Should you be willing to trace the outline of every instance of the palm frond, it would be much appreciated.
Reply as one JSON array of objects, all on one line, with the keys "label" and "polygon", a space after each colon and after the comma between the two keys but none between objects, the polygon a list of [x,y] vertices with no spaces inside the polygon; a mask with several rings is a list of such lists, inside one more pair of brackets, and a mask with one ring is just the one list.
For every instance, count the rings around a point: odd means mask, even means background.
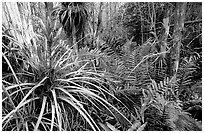
[{"label": "palm frond", "polygon": [[[161,83],[157,85],[155,81],[153,81],[152,87],[149,88],[150,93],[152,96],[150,103],[151,110],[150,111],[147,107],[147,111],[145,114],[146,119],[149,122],[149,118],[151,120],[158,120],[159,123],[152,123],[154,125],[148,125],[149,123],[147,124],[147,129],[150,130],[154,130],[156,129],[151,129],[151,127],[155,127],[157,124],[159,125],[163,125],[160,123],[165,123],[161,129],[159,130],[172,130],[183,131],[190,130],[188,131],[197,130],[201,130],[200,124],[194,119],[190,117],[184,112],[182,110],[181,105],[182,107],[181,101],[177,100],[179,99],[177,98],[173,100],[168,98],[170,97],[166,95],[173,95],[167,92],[169,91],[163,91],[165,90],[165,87],[164,87],[166,83],[171,84],[173,83],[169,82],[166,82],[169,80],[167,80],[163,82],[165,83]],[[190,120],[191,121],[189,125],[186,124],[189,123]],[[167,88],[168,90],[173,88]],[[161,90],[163,90],[162,94],[161,92],[160,89]],[[152,116],[155,116],[156,114],[157,118]],[[155,115],[151,114],[154,113],[155,113]],[[147,115],[150,114],[152,115]]]},{"label": "palm frond", "polygon": [[87,10],[85,6],[85,3],[81,2],[62,2],[62,7],[59,12],[59,17],[65,31],[68,36],[72,35],[73,33],[73,29],[75,26],[75,30],[76,30],[74,34],[78,35],[84,31],[85,27],[86,19],[87,21],[88,14]]}]

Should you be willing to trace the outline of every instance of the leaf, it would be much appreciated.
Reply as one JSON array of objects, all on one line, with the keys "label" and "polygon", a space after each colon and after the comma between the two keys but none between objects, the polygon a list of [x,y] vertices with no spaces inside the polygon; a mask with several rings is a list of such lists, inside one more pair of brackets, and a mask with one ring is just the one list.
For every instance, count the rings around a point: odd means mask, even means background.
[{"label": "leaf", "polygon": [[59,39],[61,37],[62,31],[63,28],[61,28],[63,27],[59,28],[57,32],[55,38],[54,36],[53,42],[56,42],[58,38]]},{"label": "leaf", "polygon": [[135,131],[140,125],[141,127],[141,122],[137,121],[127,130],[130,131]]},{"label": "leaf", "polygon": [[[14,77],[17,83],[20,84],[20,83],[19,79],[18,79],[16,74],[12,67],[12,66],[7,57],[3,54],[2,55],[6,61],[8,65],[11,70]],[[20,85],[19,86],[21,89]],[[23,93],[22,92],[22,94],[23,94]]]},{"label": "leaf", "polygon": [[34,129],[34,131],[37,131],[38,129],[38,127],[41,122],[41,121],[43,114],[46,104],[47,97],[45,96],[44,95],[43,100],[42,106],[39,117],[38,116],[38,120]]},{"label": "leaf", "polygon": [[4,117],[2,121],[4,121],[8,118],[19,109],[24,105],[27,103],[28,103],[33,100],[36,100],[36,98],[30,99],[26,101],[25,101],[35,89],[39,87],[47,78],[46,76],[44,79],[43,79],[29,91],[24,97],[15,109],[13,110]]},{"label": "leaf", "polygon": [[[75,103],[73,101],[66,97],[61,97],[59,98],[63,100],[75,108],[84,118],[90,125],[93,130],[94,130],[95,132],[97,127],[98,130],[99,128],[98,127],[91,117],[86,110],[82,108]],[[96,128],[94,127],[96,126]]]},{"label": "leaf", "polygon": [[97,123],[106,131],[112,131],[110,129],[106,124],[102,124],[101,122]]},{"label": "leaf", "polygon": [[143,131],[145,127],[147,124],[147,122],[146,122],[138,128],[137,131]]},{"label": "leaf", "polygon": [[61,130],[62,126],[62,125],[60,117],[59,106],[57,100],[57,96],[55,90],[51,90],[51,91],[53,95],[54,103],[56,111],[58,123],[59,125],[59,129],[61,132],[62,128]]},{"label": "leaf", "polygon": [[44,23],[40,17],[39,20],[39,21],[42,27],[42,33],[47,36],[48,36],[48,32],[46,27]]},{"label": "leaf", "polygon": [[114,127],[114,126],[107,122],[106,121],[107,127],[108,127],[113,131],[120,131]]},{"label": "leaf", "polygon": [[52,108],[51,106],[52,110],[52,115],[51,126],[50,131],[54,130],[53,129],[54,122],[55,112],[55,106],[52,102]]}]

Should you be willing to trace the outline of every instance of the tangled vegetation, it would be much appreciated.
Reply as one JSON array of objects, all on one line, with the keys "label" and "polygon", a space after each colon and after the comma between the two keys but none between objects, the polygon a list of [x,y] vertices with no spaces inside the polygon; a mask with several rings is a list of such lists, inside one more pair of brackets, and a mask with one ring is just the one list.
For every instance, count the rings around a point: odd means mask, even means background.
[{"label": "tangled vegetation", "polygon": [[147,2],[123,3],[108,3],[62,2],[30,2],[26,3],[20,2],[2,2],[2,131],[9,131],[101,131],[202,131],[202,125],[202,15],[202,3],[151,3]]}]

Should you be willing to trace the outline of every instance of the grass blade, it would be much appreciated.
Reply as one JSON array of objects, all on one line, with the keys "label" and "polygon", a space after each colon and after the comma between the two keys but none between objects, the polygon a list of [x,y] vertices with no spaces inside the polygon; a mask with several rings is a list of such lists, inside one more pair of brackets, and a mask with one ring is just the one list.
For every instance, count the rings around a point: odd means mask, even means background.
[{"label": "grass blade", "polygon": [[[7,58],[3,53],[2,55],[6,61],[8,65],[11,70],[14,77],[17,83],[20,84],[20,83],[16,75],[16,74],[13,69],[12,66]],[[22,91],[21,89],[21,91],[24,96],[24,93]],[[22,88],[20,87],[19,85],[20,89]]]},{"label": "grass blade", "polygon": [[38,127],[41,122],[42,117],[44,112],[45,107],[47,98],[45,95],[43,98],[43,101],[42,106],[39,117],[38,116],[38,120],[34,129],[34,131],[37,131]]},{"label": "grass blade", "polygon": [[[47,78],[46,76],[43,80],[40,81],[42,82],[40,82],[29,91],[26,95],[21,101],[18,105],[17,107],[4,117],[2,121],[4,122],[7,118],[8,118],[14,113],[21,107],[24,105],[25,105],[25,101],[28,97],[28,95],[29,97],[31,93],[44,82]],[[35,97],[34,99],[36,100]]]},{"label": "grass blade", "polygon": [[55,112],[55,105],[53,103],[51,106],[52,110],[52,114],[51,127],[50,131],[54,130],[53,129],[54,122]]},{"label": "grass blade", "polygon": [[62,129],[61,128],[62,124],[60,118],[60,114],[58,108],[57,97],[55,91],[56,90],[51,90],[51,91],[53,95],[55,108],[56,110],[57,118],[59,126],[59,130],[61,131]]},{"label": "grass blade", "polygon": [[37,98],[32,98],[26,101],[25,101],[17,106],[17,107],[4,117],[2,121],[3,122],[8,118],[14,113],[18,111],[18,109],[19,109],[26,104],[35,100],[39,99],[39,97],[35,97]]},{"label": "grass blade", "polygon": [[76,109],[77,109],[77,110],[86,120],[90,125],[95,132],[96,130],[94,126],[90,120],[90,118],[88,118],[86,114],[78,107],[80,106],[76,106],[78,105],[72,102],[72,101],[65,97],[61,97],[59,98],[65,101]]}]

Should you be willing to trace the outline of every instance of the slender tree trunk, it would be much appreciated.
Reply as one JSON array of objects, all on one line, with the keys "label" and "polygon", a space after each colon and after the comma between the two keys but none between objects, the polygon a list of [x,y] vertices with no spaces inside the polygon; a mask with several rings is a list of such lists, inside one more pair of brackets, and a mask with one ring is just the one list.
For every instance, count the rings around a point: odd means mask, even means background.
[{"label": "slender tree trunk", "polygon": [[95,10],[94,12],[95,8],[94,9],[95,6],[93,2],[92,5],[92,17],[93,29],[93,34],[95,31]]},{"label": "slender tree trunk", "polygon": [[108,17],[109,14],[109,3],[106,3],[106,29],[109,29],[109,20],[108,22],[109,16]]},{"label": "slender tree trunk", "polygon": [[141,7],[142,7],[139,2],[139,7],[140,17],[141,29],[140,33],[141,31],[141,44],[140,45],[144,44],[143,43],[143,21]]},{"label": "slender tree trunk", "polygon": [[102,7],[103,3],[101,1],[100,4],[99,9],[98,20],[96,32],[96,35],[97,37],[101,28],[102,22]]},{"label": "slender tree trunk", "polygon": [[180,56],[181,41],[182,37],[182,32],[184,28],[185,12],[187,3],[185,2],[180,2],[176,3],[176,6],[174,20],[174,28],[173,39],[174,37],[173,42],[173,47],[172,47],[170,52],[171,60],[171,68],[170,75],[175,77],[178,69]]},{"label": "slender tree trunk", "polygon": [[[167,46],[167,41],[169,33],[169,16],[170,12],[166,3],[165,9],[163,13],[164,13],[163,24],[164,27],[163,34],[160,41],[160,50],[161,52],[165,52],[167,49],[166,50]],[[166,57],[166,53],[162,54],[164,59]]]},{"label": "slender tree trunk", "polygon": [[76,29],[74,25],[72,32],[72,39],[74,47],[74,49],[77,55],[78,55],[78,52],[79,48],[78,50],[78,44],[76,44],[77,42]]}]

